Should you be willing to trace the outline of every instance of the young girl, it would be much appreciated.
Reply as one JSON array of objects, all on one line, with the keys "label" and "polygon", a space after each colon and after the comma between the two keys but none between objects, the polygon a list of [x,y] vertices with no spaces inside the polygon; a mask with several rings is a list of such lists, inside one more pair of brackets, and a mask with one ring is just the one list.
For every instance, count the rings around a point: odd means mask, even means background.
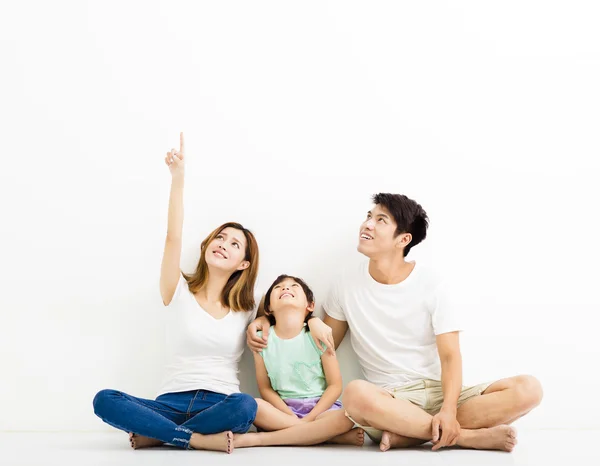
[{"label": "young girl", "polygon": [[314,296],[307,284],[299,278],[281,274],[274,282],[265,295],[264,311],[272,326],[267,347],[259,353],[254,354],[258,387],[262,398],[254,424],[260,429],[267,431],[279,431],[235,436],[234,444],[238,447],[265,445],[307,445],[325,442],[362,445],[364,440],[364,432],[360,429],[352,429],[354,423],[346,417],[338,399],[342,391],[342,378],[336,356],[318,348],[305,325],[314,308]]},{"label": "young girl", "polygon": [[227,223],[214,230],[201,244],[199,261],[195,273],[188,275],[180,271],[180,259],[182,244],[184,166],[184,141],[181,133],[179,151],[168,151],[165,161],[169,168],[172,178],[168,218],[168,226],[160,277],[160,291],[164,305],[168,307],[167,342],[167,367],[165,380],[156,400],[141,399],[116,390],[102,390],[95,396],[93,404],[95,413],[109,425],[130,433],[130,441],[133,448],[156,446],[165,443],[187,449],[205,449],[232,452],[233,433],[246,433],[256,416],[257,404],[253,397],[239,392],[238,364],[244,350],[245,329],[255,316],[254,287],[257,275],[259,258],[257,243],[252,233],[237,223]]}]

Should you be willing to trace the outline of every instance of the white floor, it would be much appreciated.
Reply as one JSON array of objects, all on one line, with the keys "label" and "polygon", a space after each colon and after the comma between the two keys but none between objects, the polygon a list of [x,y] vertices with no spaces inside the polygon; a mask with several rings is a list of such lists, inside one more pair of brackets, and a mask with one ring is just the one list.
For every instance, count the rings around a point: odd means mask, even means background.
[{"label": "white floor", "polygon": [[148,465],[229,465],[240,464],[244,466],[256,465],[291,466],[327,465],[336,464],[369,466],[373,464],[414,465],[459,465],[463,466],[528,465],[565,464],[569,466],[600,465],[600,449],[597,443],[600,431],[592,430],[539,430],[535,431],[519,431],[519,444],[513,453],[470,451],[455,449],[432,453],[427,445],[409,450],[397,450],[381,453],[370,441],[363,447],[335,446],[259,448],[235,450],[231,455],[216,452],[184,451],[167,447],[155,449],[133,451],[130,447],[125,433],[0,433],[0,466],[37,465],[62,465],[78,464],[86,466],[101,465]]}]

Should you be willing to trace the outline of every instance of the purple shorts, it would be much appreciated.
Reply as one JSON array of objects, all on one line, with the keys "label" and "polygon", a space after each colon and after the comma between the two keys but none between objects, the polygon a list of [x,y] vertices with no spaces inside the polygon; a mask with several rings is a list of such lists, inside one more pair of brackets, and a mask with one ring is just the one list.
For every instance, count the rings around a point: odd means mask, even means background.
[{"label": "purple shorts", "polygon": [[[304,398],[298,399],[288,398],[283,400],[291,409],[298,418],[302,418],[309,414],[316,405],[320,399],[320,396],[315,398]],[[342,405],[340,401],[336,400],[335,403],[326,411],[341,409]]]}]

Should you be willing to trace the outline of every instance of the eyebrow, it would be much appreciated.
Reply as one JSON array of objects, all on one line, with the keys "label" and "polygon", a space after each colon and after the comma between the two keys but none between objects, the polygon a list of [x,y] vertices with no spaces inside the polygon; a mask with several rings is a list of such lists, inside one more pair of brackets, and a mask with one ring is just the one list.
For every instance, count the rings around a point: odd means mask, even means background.
[{"label": "eyebrow", "polygon": [[[384,214],[378,214],[377,217],[383,217],[387,219],[391,218],[388,215]],[[368,214],[372,215],[372,212],[370,211],[368,211]]]},{"label": "eyebrow", "polygon": [[[242,244],[242,243],[237,237],[233,236],[232,235],[233,240],[238,242],[238,243]],[[219,233],[221,234],[220,235],[227,237],[229,235],[223,231]]]}]

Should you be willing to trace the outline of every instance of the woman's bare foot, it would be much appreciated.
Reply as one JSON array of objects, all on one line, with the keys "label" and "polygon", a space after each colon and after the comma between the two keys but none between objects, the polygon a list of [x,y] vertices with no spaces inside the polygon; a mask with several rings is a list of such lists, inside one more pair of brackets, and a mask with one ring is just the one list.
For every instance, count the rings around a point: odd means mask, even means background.
[{"label": "woman's bare foot", "polygon": [[380,449],[383,453],[391,448],[404,448],[416,446],[422,444],[426,442],[426,440],[410,438],[401,436],[392,432],[384,431],[380,443]]},{"label": "woman's bare foot", "polygon": [[327,441],[326,443],[340,444],[349,445],[363,446],[364,442],[364,430],[361,428],[354,428],[343,434],[337,436]]},{"label": "woman's bare foot", "polygon": [[499,450],[509,452],[513,450],[517,443],[517,437],[515,428],[507,425],[501,425],[495,427],[470,431],[466,434],[461,433],[458,444],[463,447],[475,449],[492,450]]},{"label": "woman's bare foot", "polygon": [[160,446],[164,443],[159,440],[143,436],[133,433],[129,433],[129,439],[132,449],[138,449],[152,447]]},{"label": "woman's bare foot", "polygon": [[222,451],[231,454],[234,448],[233,435],[231,431],[208,435],[204,435],[196,433],[193,433],[190,441],[190,446],[194,449],[198,449],[216,451]]}]

